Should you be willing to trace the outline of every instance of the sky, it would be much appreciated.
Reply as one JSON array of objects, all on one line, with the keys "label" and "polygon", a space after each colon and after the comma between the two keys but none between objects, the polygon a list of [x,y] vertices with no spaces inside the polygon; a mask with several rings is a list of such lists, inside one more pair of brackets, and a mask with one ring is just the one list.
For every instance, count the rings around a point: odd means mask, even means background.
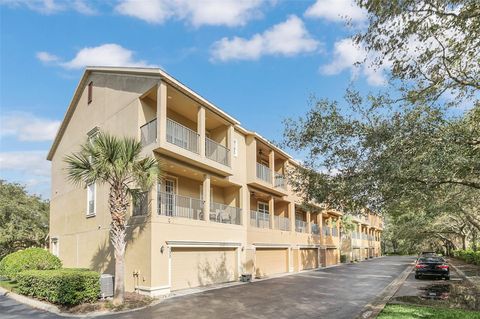
[{"label": "sky", "polygon": [[355,32],[365,27],[367,20],[366,13],[347,0],[287,1],[231,0],[111,0],[97,1],[75,0],[0,0],[0,179],[25,184],[29,192],[50,198],[50,164],[45,158],[85,66],[127,66],[160,67],[179,80],[240,121],[242,126],[272,140],[281,140],[283,127],[282,120],[289,117],[298,117],[309,110],[309,97],[342,99],[346,88],[353,82],[362,91],[374,90],[386,85],[385,70],[355,65],[366,58],[364,50],[353,44],[350,38]]}]

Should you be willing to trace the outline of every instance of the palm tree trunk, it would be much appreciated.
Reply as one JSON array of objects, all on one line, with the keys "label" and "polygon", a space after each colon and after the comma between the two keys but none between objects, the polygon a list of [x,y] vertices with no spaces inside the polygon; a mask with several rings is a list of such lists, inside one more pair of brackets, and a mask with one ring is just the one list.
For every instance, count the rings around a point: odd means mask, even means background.
[{"label": "palm tree trunk", "polygon": [[111,240],[114,247],[115,267],[115,287],[113,303],[114,305],[118,305],[124,303],[124,297],[125,287],[124,283],[125,275],[125,249],[126,245],[125,238],[125,228],[121,225],[116,225],[112,222],[111,235]]}]

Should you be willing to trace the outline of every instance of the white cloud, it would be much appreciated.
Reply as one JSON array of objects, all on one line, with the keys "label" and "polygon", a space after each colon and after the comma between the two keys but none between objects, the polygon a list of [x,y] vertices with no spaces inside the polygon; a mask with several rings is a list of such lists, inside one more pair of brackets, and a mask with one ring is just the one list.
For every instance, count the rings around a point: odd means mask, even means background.
[{"label": "white cloud", "polygon": [[265,55],[276,55],[291,56],[302,53],[316,51],[321,44],[311,36],[305,26],[302,20],[296,16],[292,15],[285,21],[270,28],[262,33],[258,33],[254,35],[249,39],[238,37],[230,38],[224,38],[214,43],[212,50],[212,61],[243,60],[255,60]]},{"label": "white cloud", "polygon": [[306,10],[305,15],[306,17],[315,18],[319,18],[334,22],[344,22],[349,20],[353,23],[361,23],[366,21],[367,17],[367,11],[357,6],[354,0],[318,0]]},{"label": "white cloud", "polygon": [[161,24],[170,19],[186,20],[194,26],[211,25],[240,26],[245,25],[248,21],[262,15],[261,14],[260,8],[265,1],[259,0],[204,0],[200,1],[182,0],[145,0],[141,1],[133,0],[123,0],[116,6],[116,11],[121,14],[130,16],[155,24]]},{"label": "white cloud", "polygon": [[87,1],[83,0],[66,1],[48,0],[1,0],[0,4],[6,5],[12,7],[25,7],[31,10],[39,12],[43,14],[55,14],[64,11],[73,10],[86,15],[92,15],[97,14],[97,10],[92,7]]},{"label": "white cloud", "polygon": [[23,173],[28,173],[31,177],[35,176],[46,177],[50,176],[50,171],[51,163],[46,159],[47,151],[12,151],[10,152],[0,152],[0,168],[5,171]]},{"label": "white cloud", "polygon": [[365,49],[357,44],[350,38],[346,38],[334,43],[333,59],[331,62],[320,67],[320,73],[327,75],[335,75],[347,70],[349,70],[354,78],[361,76],[365,76],[367,81],[370,85],[379,86],[386,84],[385,72],[392,64],[385,60],[381,67],[375,66],[374,62],[379,56],[371,52],[367,53]]},{"label": "white cloud", "polygon": [[134,59],[134,52],[123,47],[117,44],[109,43],[111,44],[105,44],[95,47],[86,47],[78,51],[75,57],[69,61],[63,62],[56,56],[47,52],[38,52],[36,55],[39,60],[45,63],[47,62],[53,63],[66,69],[80,69],[86,66],[117,66],[140,67],[156,67],[156,65],[149,64],[143,60],[138,60]]},{"label": "white cloud", "polygon": [[17,112],[2,115],[0,118],[1,127],[0,128],[0,136],[12,136],[21,141],[48,141],[53,140],[60,124],[60,121],[39,117],[29,113]]}]

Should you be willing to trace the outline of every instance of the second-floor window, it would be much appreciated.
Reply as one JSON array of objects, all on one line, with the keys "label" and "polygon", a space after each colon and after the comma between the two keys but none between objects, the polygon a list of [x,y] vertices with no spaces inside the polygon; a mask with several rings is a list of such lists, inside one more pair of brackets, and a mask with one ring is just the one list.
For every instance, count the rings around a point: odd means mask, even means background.
[{"label": "second-floor window", "polygon": [[239,140],[235,139],[233,141],[233,146],[232,153],[233,151],[233,156],[236,157],[238,156],[238,141]]},{"label": "second-floor window", "polygon": [[88,185],[87,186],[87,210],[86,215],[89,216],[95,216],[96,212],[96,187],[95,183],[93,183]]}]

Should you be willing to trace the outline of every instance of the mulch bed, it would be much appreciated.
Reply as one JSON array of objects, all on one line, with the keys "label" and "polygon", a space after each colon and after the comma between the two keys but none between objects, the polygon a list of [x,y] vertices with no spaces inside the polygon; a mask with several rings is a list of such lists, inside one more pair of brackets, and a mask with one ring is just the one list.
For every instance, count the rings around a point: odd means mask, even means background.
[{"label": "mulch bed", "polygon": [[71,307],[61,307],[62,312],[74,313],[77,314],[93,312],[110,311],[114,312],[141,308],[149,305],[156,299],[146,296],[135,293],[127,292],[125,294],[125,301],[122,305],[118,306],[114,306],[110,300],[100,300],[94,303],[86,303]]}]

